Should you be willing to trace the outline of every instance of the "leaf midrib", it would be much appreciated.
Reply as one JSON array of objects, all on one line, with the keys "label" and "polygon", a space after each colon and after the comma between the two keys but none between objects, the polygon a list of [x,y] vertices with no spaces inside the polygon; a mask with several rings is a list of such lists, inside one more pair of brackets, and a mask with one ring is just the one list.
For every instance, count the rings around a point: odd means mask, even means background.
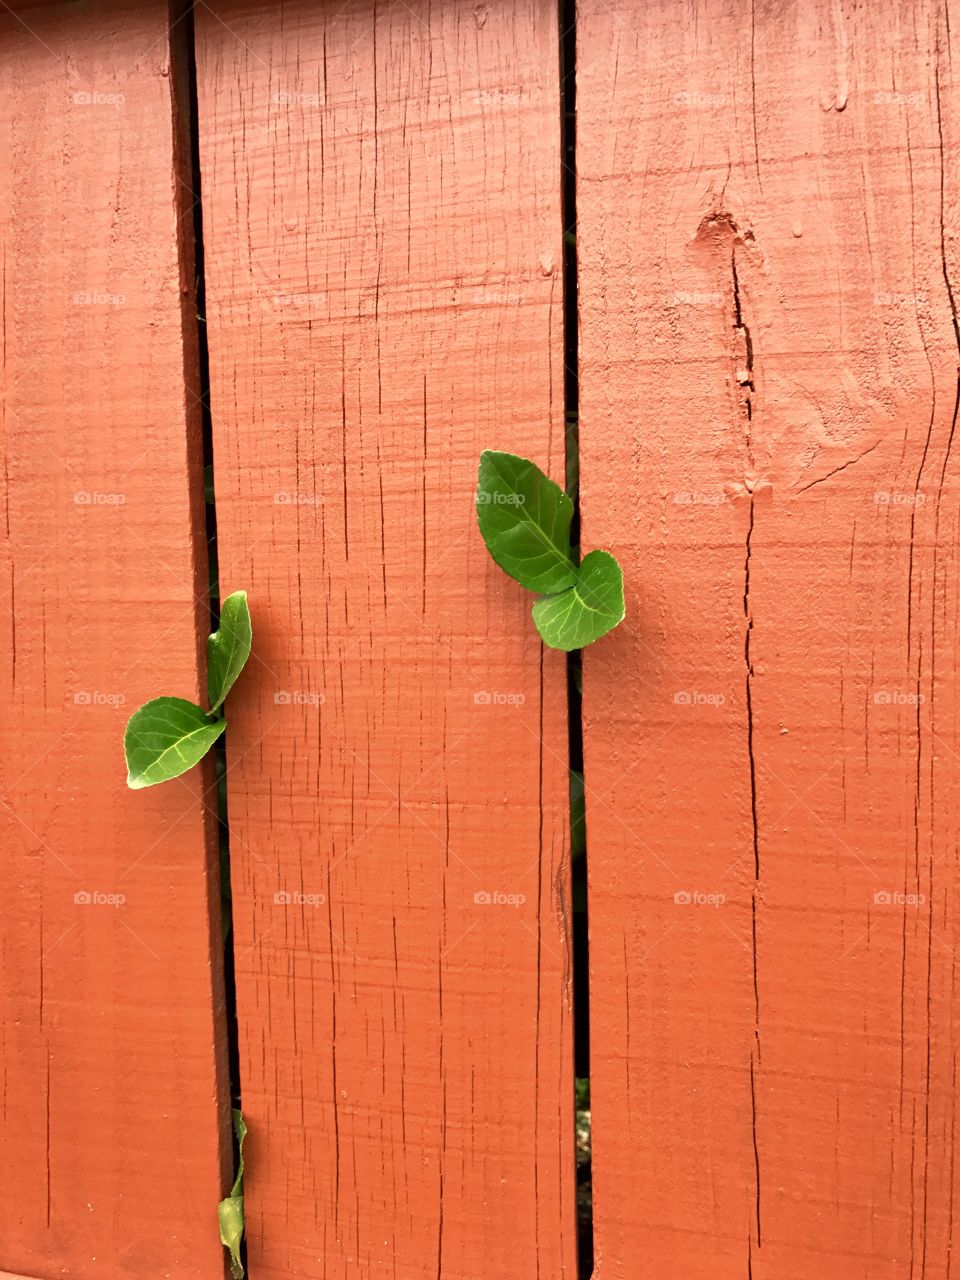
[{"label": "leaf midrib", "polygon": [[[555,542],[546,536],[542,525],[529,516],[524,503],[522,510],[524,521],[532,529],[543,544],[556,555],[559,564],[573,566],[573,562],[568,552],[561,543]],[[495,459],[493,466],[498,478],[512,494],[518,495],[520,491],[515,481],[507,474],[500,470],[499,462]],[[523,474],[525,479],[527,474],[536,469],[533,463],[520,459],[526,462],[526,470]],[[567,497],[561,490],[561,498]]]},{"label": "leaf midrib", "polygon": [[[150,771],[160,766],[167,756],[176,751],[182,744],[212,728],[225,724],[225,720],[221,718],[198,727],[183,735],[158,755],[149,766],[136,776],[147,776]],[[141,746],[137,749],[150,750],[146,747]],[[140,734],[134,735],[139,740]]]},{"label": "leaf midrib", "polygon": [[[235,626],[231,632],[231,647],[223,668],[221,672],[221,685],[225,684],[226,678],[229,674],[233,661],[234,655],[239,647],[237,640],[237,630]],[[222,687],[219,695],[211,707],[211,713],[216,711],[223,702],[229,690]],[[213,645],[214,650],[219,652],[221,648],[220,642],[215,641]]]}]

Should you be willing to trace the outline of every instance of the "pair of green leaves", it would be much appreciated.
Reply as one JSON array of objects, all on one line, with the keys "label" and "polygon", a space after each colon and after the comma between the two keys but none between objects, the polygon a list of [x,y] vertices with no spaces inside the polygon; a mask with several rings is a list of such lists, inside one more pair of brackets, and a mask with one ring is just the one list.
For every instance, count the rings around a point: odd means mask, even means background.
[{"label": "pair of green leaves", "polygon": [[532,462],[511,454],[486,450],[480,458],[477,500],[478,524],[487,547],[496,563],[524,587],[541,595],[532,610],[534,623],[543,641],[552,648],[569,651],[582,648],[614,629],[625,617],[622,571],[615,557],[603,549],[591,551],[578,564],[571,540],[571,526],[574,510],[572,500]]},{"label": "pair of green leaves", "polygon": [[244,1171],[243,1145],[247,1134],[247,1129],[241,1111],[235,1108],[232,1113],[238,1152],[238,1171],[230,1195],[218,1203],[218,1216],[221,1242],[231,1253],[231,1274],[234,1280],[243,1280],[244,1272],[240,1254],[241,1244],[245,1226],[243,1185]]},{"label": "pair of green leaves", "polygon": [[249,657],[252,643],[252,630],[246,592],[232,593],[222,604],[219,630],[209,636],[207,644],[209,713],[189,700],[173,697],[160,697],[145,704],[132,714],[126,726],[124,745],[128,773],[127,782],[130,789],[141,789],[180,776],[196,764],[223,733],[227,723],[218,712]]}]

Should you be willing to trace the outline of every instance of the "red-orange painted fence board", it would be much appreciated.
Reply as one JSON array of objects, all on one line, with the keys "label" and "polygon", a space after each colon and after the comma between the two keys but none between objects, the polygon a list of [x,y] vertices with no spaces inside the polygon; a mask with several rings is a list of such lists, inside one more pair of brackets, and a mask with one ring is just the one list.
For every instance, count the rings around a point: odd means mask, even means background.
[{"label": "red-orange painted fence board", "polygon": [[629,624],[585,656],[585,722],[591,917],[593,1167],[599,1280],[649,1273],[658,1277],[878,1280],[950,1276],[955,1196],[957,848],[956,676],[958,491],[954,441],[957,418],[957,98],[946,10],[934,4],[731,6],[581,1],[579,30],[579,237],[583,326],[581,447],[585,543],[611,546],[626,562]]},{"label": "red-orange painted fence board", "polygon": [[333,5],[220,3],[198,11],[198,73],[217,500],[223,588],[250,590],[257,660],[230,705],[230,804],[242,1093],[249,1126],[247,1204],[251,1274],[266,1277],[557,1277],[574,1274],[573,1097],[568,937],[566,728],[563,657],[541,652],[524,593],[492,566],[474,525],[473,500],[478,455],[485,445],[527,452],[563,475],[558,32],[553,3],[379,5]]},{"label": "red-orange painted fence board", "polygon": [[166,5],[147,3],[132,8],[62,5],[0,19],[0,236],[3,244],[0,707],[4,751],[0,771],[0,890],[4,919],[0,969],[0,1267],[29,1276],[214,1278],[223,1266],[215,1227],[227,1090],[219,1075],[215,1030],[222,1002],[211,964],[211,909],[218,883],[207,875],[208,835],[198,774],[155,792],[126,790],[121,734],[128,710],[156,692],[198,695],[197,605],[204,551],[194,495],[201,493],[191,370],[185,379],[181,288],[190,278],[178,245],[179,163],[174,137]]}]

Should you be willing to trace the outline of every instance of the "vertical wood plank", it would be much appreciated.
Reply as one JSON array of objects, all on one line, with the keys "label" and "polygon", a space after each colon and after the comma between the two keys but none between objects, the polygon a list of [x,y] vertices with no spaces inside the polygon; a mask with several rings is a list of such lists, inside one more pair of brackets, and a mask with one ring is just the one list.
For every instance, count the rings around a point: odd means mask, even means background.
[{"label": "vertical wood plank", "polygon": [[950,1275],[955,1195],[957,860],[956,670],[958,491],[954,438],[957,422],[957,95],[947,9],[931,3],[732,5],[581,0],[578,39],[580,284],[583,311],[581,452],[585,545],[609,545],[626,563],[629,624],[585,655],[585,723],[591,914],[593,1165],[600,1280],[637,1275],[637,1258],[657,1277],[899,1280]]},{"label": "vertical wood plank", "polygon": [[0,1267],[29,1276],[209,1278],[223,1273],[214,1206],[221,1191],[223,1113],[218,1038],[222,999],[209,901],[219,895],[198,775],[146,793],[126,790],[122,743],[124,719],[136,705],[159,692],[198,696],[198,595],[205,570],[194,373],[183,353],[197,342],[189,323],[193,269],[180,242],[180,208],[189,216],[173,97],[166,5],[51,6],[0,19],[0,237],[3,256],[0,577],[0,847],[0,893],[4,916],[0,963]]},{"label": "vertical wood plank", "polygon": [[482,447],[516,448],[563,476],[558,48],[555,6],[542,0],[478,7],[471,2],[262,6],[223,0],[199,11],[198,71],[219,539],[235,570],[222,585],[250,589],[259,661],[230,707],[230,794],[242,1095],[250,1127],[247,1205],[251,1274],[268,1277],[562,1277],[575,1267],[572,1084],[566,844],[566,738],[563,658],[541,653],[525,595],[490,562],[474,525],[473,492]]}]

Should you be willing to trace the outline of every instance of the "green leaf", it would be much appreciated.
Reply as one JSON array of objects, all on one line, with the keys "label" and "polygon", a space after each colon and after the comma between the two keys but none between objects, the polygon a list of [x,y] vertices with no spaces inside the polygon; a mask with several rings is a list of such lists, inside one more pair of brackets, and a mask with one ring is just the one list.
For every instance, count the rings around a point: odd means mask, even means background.
[{"label": "green leaf", "polygon": [[125,731],[124,746],[128,771],[127,784],[132,789],[140,789],[180,776],[199,761],[224,730],[225,720],[211,719],[198,705],[180,698],[160,697],[141,706],[129,719]]},{"label": "green leaf", "polygon": [[209,636],[207,644],[208,668],[208,690],[212,713],[219,708],[242,670],[250,654],[252,642],[252,630],[246,591],[236,591],[224,600],[221,607],[219,629]]},{"label": "green leaf", "polygon": [[243,1179],[244,1171],[243,1144],[248,1131],[240,1111],[235,1108],[232,1113],[234,1129],[236,1134],[239,1154],[237,1175],[230,1195],[218,1203],[218,1216],[221,1242],[231,1253],[231,1273],[235,1280],[242,1280],[244,1272],[240,1256],[240,1249],[245,1226],[244,1217]]},{"label": "green leaf", "polygon": [[234,1280],[242,1280],[244,1271],[240,1256],[240,1250],[244,1229],[243,1195],[227,1197],[218,1203],[218,1217],[221,1243],[230,1250],[231,1258],[230,1270]]},{"label": "green leaf", "polygon": [[524,587],[542,594],[562,591],[577,581],[577,569],[570,544],[570,531],[573,509],[572,500],[532,462],[508,453],[487,450],[481,453],[476,504],[479,527],[487,547],[496,563]]},{"label": "green leaf", "polygon": [[608,551],[596,550],[589,553],[582,561],[575,584],[566,590],[540,599],[533,607],[533,618],[538,631],[547,646],[565,651],[581,648],[600,638],[620,623],[625,615],[622,572],[617,561]]},{"label": "green leaf", "polygon": [[242,1113],[239,1109],[233,1108],[232,1113],[233,1125],[238,1147],[238,1169],[231,1195],[236,1196],[242,1194],[244,1173],[244,1156],[243,1152],[244,1142],[248,1131]]}]

